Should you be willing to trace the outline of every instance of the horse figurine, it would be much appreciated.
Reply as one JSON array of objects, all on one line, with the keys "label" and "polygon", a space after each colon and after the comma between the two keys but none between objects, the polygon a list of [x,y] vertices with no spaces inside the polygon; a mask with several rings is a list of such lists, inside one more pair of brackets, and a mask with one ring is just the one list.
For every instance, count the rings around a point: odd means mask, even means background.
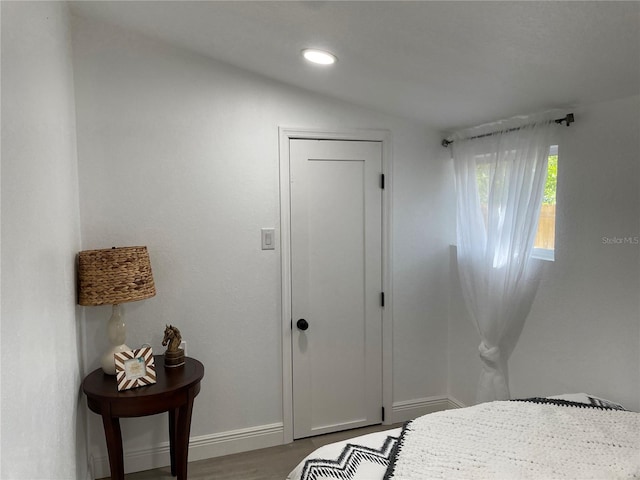
[{"label": "horse figurine", "polygon": [[184,350],[179,348],[182,338],[179,329],[171,325],[166,325],[166,326],[162,343],[163,346],[168,346],[165,352],[165,367],[176,367],[184,365],[185,359]]},{"label": "horse figurine", "polygon": [[179,350],[179,346],[182,338],[180,332],[178,328],[171,325],[166,326],[162,343],[162,346],[167,346],[168,343],[167,351],[175,352],[175,351]]}]

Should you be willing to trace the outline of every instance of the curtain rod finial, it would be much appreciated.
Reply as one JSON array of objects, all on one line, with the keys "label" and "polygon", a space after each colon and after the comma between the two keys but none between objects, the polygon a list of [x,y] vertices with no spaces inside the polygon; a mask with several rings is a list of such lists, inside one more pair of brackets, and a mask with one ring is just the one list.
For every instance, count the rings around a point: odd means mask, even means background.
[{"label": "curtain rod finial", "polygon": [[565,122],[567,127],[571,125],[570,124],[575,122],[574,115],[573,113],[569,113],[563,118],[555,120],[556,123],[561,124],[564,122]]}]

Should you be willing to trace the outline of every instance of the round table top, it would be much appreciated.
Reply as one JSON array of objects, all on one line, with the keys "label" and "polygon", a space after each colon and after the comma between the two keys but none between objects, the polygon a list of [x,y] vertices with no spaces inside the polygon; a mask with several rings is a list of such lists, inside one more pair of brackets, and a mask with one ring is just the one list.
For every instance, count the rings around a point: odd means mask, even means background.
[{"label": "round table top", "polygon": [[115,375],[109,375],[104,373],[101,368],[95,370],[85,377],[82,383],[82,389],[87,396],[94,399],[107,400],[120,400],[161,395],[187,388],[200,382],[204,375],[204,366],[197,359],[185,357],[185,365],[178,367],[170,368],[164,367],[164,355],[154,355],[154,360],[156,372],[156,384],[133,388],[128,390],[118,391]]}]

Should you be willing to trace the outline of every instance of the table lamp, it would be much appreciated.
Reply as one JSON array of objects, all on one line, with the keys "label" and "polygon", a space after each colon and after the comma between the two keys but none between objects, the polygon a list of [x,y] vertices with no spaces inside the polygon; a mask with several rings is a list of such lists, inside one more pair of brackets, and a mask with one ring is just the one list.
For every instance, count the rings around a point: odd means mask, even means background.
[{"label": "table lamp", "polygon": [[146,246],[137,246],[95,250],[80,251],[78,262],[79,284],[79,304],[85,306],[112,305],[112,314],[108,324],[107,330],[110,346],[101,358],[101,367],[106,374],[115,375],[114,353],[131,350],[125,343],[126,337],[126,326],[119,307],[122,303],[141,300],[155,296],[156,292],[148,252]]}]

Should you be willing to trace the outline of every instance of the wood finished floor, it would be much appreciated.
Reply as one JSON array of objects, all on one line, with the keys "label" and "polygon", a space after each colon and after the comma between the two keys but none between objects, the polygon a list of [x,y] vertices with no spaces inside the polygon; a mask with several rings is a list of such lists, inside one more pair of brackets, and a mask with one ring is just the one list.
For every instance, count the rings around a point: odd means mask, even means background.
[{"label": "wood finished floor", "polygon": [[[188,474],[189,480],[284,480],[291,470],[307,455],[317,448],[326,444],[377,431],[388,430],[402,425],[380,425],[297,440],[290,444],[278,446],[188,463]],[[157,469],[125,475],[126,480],[163,480],[176,479],[171,475],[169,466]]]}]

